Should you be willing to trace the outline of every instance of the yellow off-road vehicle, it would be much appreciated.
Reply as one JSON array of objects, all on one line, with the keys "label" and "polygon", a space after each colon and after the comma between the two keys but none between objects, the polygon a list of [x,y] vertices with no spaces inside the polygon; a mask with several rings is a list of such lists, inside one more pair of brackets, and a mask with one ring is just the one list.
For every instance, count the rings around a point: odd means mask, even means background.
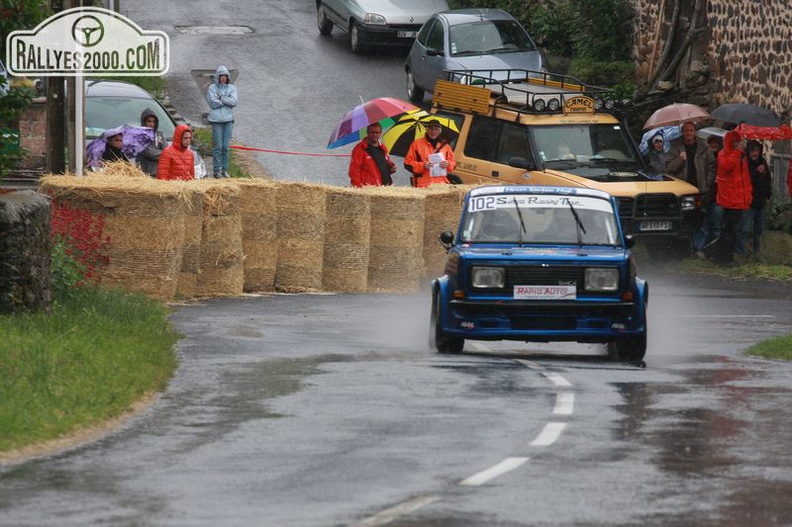
[{"label": "yellow off-road vehicle", "polygon": [[447,71],[435,88],[432,112],[452,120],[460,132],[453,144],[457,165],[452,176],[459,182],[467,184],[525,184],[592,188],[607,192],[617,198],[624,232],[642,237],[688,238],[698,226],[702,214],[700,195],[696,187],[665,174],[653,174],[646,165],[627,129],[616,116],[615,92],[604,88],[587,85],[572,77],[529,70],[500,70],[487,72]]}]

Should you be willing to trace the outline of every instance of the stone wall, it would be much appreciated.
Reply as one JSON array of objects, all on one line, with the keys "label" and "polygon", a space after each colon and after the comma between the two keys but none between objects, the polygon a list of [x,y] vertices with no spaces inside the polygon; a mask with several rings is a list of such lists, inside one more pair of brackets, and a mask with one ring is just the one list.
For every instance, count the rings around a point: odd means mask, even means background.
[{"label": "stone wall", "polygon": [[20,134],[20,147],[26,151],[26,157],[22,160],[20,168],[31,170],[43,170],[46,166],[46,131],[47,121],[46,98],[40,97],[34,100],[32,105],[24,112],[19,117],[18,127]]},{"label": "stone wall", "polygon": [[[706,4],[698,23],[706,30],[697,35],[690,50],[681,62],[676,81],[683,88],[700,73],[708,78],[707,89],[710,111],[722,103],[745,102],[765,106],[781,114],[792,114],[792,88],[789,83],[792,73],[792,2],[785,1],[729,0],[704,0]],[[630,0],[635,14],[634,54],[640,78],[645,81],[655,68],[669,33],[668,23],[677,0]],[[675,47],[681,44],[685,32],[690,23],[694,1],[683,0],[680,21],[674,41]]]}]

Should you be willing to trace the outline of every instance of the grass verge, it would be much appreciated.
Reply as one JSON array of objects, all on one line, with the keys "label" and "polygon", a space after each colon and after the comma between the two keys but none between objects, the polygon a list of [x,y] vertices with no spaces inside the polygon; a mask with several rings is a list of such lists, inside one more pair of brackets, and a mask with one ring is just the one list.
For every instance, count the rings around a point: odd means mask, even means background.
[{"label": "grass verge", "polygon": [[792,335],[785,335],[763,341],[749,348],[745,351],[749,355],[764,358],[782,360],[792,360]]},{"label": "grass verge", "polygon": [[174,345],[179,338],[167,319],[168,309],[160,303],[139,295],[88,287],[77,290],[56,304],[51,314],[0,316],[0,453],[50,440],[121,415],[147,393],[164,389],[177,366]]}]

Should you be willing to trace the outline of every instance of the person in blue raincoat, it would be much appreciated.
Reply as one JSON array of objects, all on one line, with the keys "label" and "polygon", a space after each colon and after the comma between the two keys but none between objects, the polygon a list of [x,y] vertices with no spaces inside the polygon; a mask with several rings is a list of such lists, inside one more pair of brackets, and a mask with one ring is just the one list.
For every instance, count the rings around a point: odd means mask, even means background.
[{"label": "person in blue raincoat", "polygon": [[234,121],[234,110],[237,105],[238,99],[237,88],[230,81],[230,73],[227,67],[222,65],[217,68],[213,83],[208,88],[207,99],[211,109],[207,116],[212,128],[213,158],[213,177],[218,178],[228,177],[228,168],[231,138]]}]

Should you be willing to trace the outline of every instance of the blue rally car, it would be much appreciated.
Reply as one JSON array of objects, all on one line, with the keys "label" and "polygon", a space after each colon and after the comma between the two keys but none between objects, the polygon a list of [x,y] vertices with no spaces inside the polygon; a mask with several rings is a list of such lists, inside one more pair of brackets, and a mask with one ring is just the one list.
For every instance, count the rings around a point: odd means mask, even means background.
[{"label": "blue rally car", "polygon": [[645,355],[647,343],[646,309],[648,298],[648,284],[636,276],[636,266],[630,250],[634,241],[622,232],[615,198],[599,190],[546,186],[489,186],[473,189],[467,194],[457,234],[446,231],[439,237],[448,250],[444,276],[432,281],[432,302],[429,343],[441,353],[460,353],[466,340],[569,341],[607,343],[609,356],[617,361],[640,362]]}]

